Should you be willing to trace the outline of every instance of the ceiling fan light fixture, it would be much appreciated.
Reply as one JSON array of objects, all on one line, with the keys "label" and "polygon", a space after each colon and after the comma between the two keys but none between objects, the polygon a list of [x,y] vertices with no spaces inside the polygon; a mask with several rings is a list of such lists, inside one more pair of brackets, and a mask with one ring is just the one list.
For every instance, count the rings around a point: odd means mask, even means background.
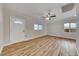
[{"label": "ceiling fan light fixture", "polygon": [[50,18],[48,17],[46,18],[47,22]]},{"label": "ceiling fan light fixture", "polygon": [[56,16],[55,14],[51,14],[53,13],[49,10],[47,14],[44,16],[43,17],[44,19],[48,21],[49,19],[50,21],[53,17],[57,17]]}]

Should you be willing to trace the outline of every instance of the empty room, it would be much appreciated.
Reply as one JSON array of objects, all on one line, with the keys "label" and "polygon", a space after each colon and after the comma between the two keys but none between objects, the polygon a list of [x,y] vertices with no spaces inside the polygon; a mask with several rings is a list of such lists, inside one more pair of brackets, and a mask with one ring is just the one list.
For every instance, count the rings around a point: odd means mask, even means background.
[{"label": "empty room", "polygon": [[78,36],[79,34],[79,6],[78,8],[79,4],[77,3],[0,3],[0,55],[3,56],[78,56],[79,54],[79,38],[78,40],[79,36]]}]

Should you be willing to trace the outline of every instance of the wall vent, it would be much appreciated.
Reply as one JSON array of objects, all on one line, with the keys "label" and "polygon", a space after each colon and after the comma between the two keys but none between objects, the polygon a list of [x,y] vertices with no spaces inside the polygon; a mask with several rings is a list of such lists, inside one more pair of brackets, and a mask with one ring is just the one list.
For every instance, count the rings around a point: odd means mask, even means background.
[{"label": "wall vent", "polygon": [[62,6],[62,10],[63,14],[65,12],[67,12],[73,9],[74,7],[74,3],[69,3],[69,4]]}]

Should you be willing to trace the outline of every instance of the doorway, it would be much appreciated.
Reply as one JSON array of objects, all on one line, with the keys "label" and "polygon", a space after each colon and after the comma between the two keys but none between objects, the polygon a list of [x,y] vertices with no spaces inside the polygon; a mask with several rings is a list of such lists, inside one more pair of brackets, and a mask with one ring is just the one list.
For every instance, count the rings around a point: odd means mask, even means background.
[{"label": "doorway", "polygon": [[10,19],[10,42],[13,43],[20,42],[18,41],[23,41],[25,37],[24,38],[25,32],[25,20],[14,16],[11,16]]}]

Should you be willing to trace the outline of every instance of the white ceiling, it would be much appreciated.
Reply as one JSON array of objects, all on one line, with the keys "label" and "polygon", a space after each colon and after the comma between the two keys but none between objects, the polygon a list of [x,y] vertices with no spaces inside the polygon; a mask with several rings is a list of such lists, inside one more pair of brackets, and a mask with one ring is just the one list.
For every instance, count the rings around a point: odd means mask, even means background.
[{"label": "white ceiling", "polygon": [[27,14],[28,13],[42,13],[46,11],[46,13],[49,9],[54,10],[52,9],[58,8],[64,5],[66,5],[66,3],[14,3],[12,4],[5,4],[6,7],[10,10],[16,11],[22,13],[26,14],[25,13]]},{"label": "white ceiling", "polygon": [[[40,17],[49,10],[50,10],[54,11],[52,12],[56,14],[57,18],[64,17],[62,16],[61,7],[67,4],[69,3],[7,3],[9,4],[5,4],[5,6],[8,11],[12,11],[13,13],[13,11],[19,13],[26,15],[29,15],[36,18],[37,20],[37,18],[40,19],[42,19]],[[71,15],[70,16],[74,14],[74,12],[72,13],[73,12],[69,12],[66,14],[63,15],[67,17],[68,14],[68,16]],[[72,14],[70,14],[70,13],[71,13]]]}]

